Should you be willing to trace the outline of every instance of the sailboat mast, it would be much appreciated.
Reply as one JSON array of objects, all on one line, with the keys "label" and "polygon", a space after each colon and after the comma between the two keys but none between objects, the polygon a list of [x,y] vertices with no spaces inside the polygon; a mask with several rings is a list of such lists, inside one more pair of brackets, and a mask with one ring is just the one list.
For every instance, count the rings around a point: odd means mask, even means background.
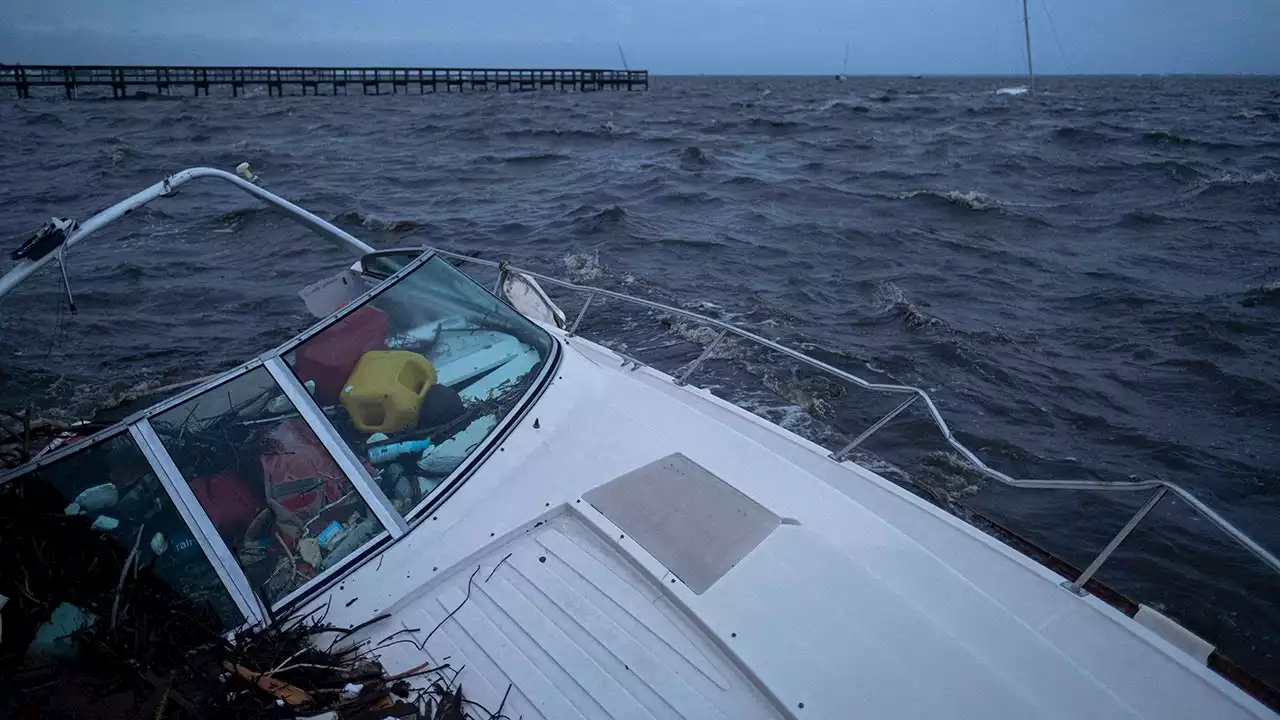
[{"label": "sailboat mast", "polygon": [[1024,28],[1027,68],[1030,86],[1030,93],[1034,95],[1035,89],[1035,82],[1029,25],[1028,0],[1022,0],[1024,20]]}]

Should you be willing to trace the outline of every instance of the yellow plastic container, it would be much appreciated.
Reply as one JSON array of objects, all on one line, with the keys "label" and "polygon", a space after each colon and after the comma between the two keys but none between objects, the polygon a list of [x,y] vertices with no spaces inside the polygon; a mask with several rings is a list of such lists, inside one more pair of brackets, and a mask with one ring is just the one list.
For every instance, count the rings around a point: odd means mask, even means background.
[{"label": "yellow plastic container", "polygon": [[390,433],[401,431],[416,424],[424,396],[437,379],[435,368],[423,355],[407,351],[371,351],[364,354],[357,363],[340,396],[340,403],[348,412],[356,428],[367,433],[377,432]]}]

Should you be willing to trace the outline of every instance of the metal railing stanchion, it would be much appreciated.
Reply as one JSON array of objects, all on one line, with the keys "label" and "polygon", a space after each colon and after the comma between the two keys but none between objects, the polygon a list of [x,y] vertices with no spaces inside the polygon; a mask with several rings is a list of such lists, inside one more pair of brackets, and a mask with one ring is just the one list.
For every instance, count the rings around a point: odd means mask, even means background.
[{"label": "metal railing stanchion", "polygon": [[583,305],[567,333],[568,337],[573,337],[575,334],[591,303],[595,297],[595,292],[588,293]]},{"label": "metal railing stanchion", "polygon": [[1062,583],[1064,587],[1078,595],[1085,595],[1084,586],[1116,549],[1155,507],[1168,491],[1166,487],[1159,487],[1147,501],[1129,520],[1126,524],[1080,575],[1076,580]]},{"label": "metal railing stanchion", "polygon": [[837,462],[843,462],[856,447],[894,418],[908,408],[917,400],[918,396],[913,394],[909,398],[872,425],[839,450],[829,456]]},{"label": "metal railing stanchion", "polygon": [[681,386],[685,385],[688,378],[698,367],[704,360],[708,358],[717,346],[726,336],[728,331],[723,328],[715,338],[693,362],[689,364],[681,374],[674,378],[674,383]]}]

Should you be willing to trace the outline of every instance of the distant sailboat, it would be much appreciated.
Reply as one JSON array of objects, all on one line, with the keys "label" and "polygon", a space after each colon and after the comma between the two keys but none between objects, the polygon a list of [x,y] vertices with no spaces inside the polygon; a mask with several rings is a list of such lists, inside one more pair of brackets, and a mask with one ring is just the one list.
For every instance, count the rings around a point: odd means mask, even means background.
[{"label": "distant sailboat", "polygon": [[836,76],[836,80],[842,82],[847,80],[847,70],[850,47],[849,43],[846,43],[844,54],[844,58],[841,73]]},{"label": "distant sailboat", "polygon": [[1002,88],[997,90],[996,94],[1009,95],[1035,94],[1035,79],[1033,67],[1033,58],[1029,25],[1028,0],[1022,0],[1023,12],[1025,47],[1028,81],[1028,85]]}]

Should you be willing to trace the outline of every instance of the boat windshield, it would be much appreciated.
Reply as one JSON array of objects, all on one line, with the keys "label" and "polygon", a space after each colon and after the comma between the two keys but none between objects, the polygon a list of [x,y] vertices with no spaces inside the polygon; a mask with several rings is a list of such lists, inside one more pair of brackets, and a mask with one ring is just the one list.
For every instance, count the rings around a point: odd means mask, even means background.
[{"label": "boat windshield", "polygon": [[[527,398],[554,357],[553,338],[440,257],[423,255],[386,268],[389,279],[312,331],[230,373],[161,404],[95,438],[67,447],[10,474],[0,485],[0,499],[10,510],[0,525],[30,539],[19,552],[0,553],[0,575],[24,567],[64,567],[56,576],[41,577],[37,597],[57,598],[88,625],[109,611],[123,562],[145,567],[153,601],[180,604],[223,629],[268,619],[264,606],[276,611],[302,600],[320,585],[341,576],[386,539],[404,536],[415,518],[459,484],[489,439]],[[30,630],[47,620],[54,603],[42,600]]]},{"label": "boat windshield", "polygon": [[549,335],[440,257],[432,257],[389,287],[282,357],[309,391],[339,435],[401,516],[407,519],[424,506],[520,402],[551,355],[552,343]]}]

